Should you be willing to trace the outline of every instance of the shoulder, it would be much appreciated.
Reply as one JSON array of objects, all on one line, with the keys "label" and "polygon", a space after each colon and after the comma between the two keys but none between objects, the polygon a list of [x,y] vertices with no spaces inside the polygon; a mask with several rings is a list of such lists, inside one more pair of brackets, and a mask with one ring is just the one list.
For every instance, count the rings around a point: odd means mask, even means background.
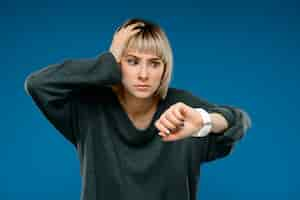
[{"label": "shoulder", "polygon": [[212,105],[212,103],[210,103],[204,98],[198,95],[193,94],[192,92],[186,89],[175,88],[173,87],[169,87],[168,90],[168,94],[166,98],[166,100],[172,104],[179,102],[185,103],[186,104],[192,107],[206,107]]},{"label": "shoulder", "polygon": [[185,89],[170,87],[168,89],[168,97],[171,99],[178,99],[185,98],[193,96],[191,92]]},{"label": "shoulder", "polygon": [[81,66],[88,65],[92,65],[96,63],[97,61],[97,59],[95,58],[80,58],[68,57],[63,60],[63,64],[69,65],[67,64],[69,64]]},{"label": "shoulder", "polygon": [[100,104],[104,103],[103,104],[111,102],[113,96],[111,88],[108,86],[92,86],[90,87],[83,89],[85,90],[81,90],[76,94],[76,98],[83,104],[89,104],[91,105]]}]

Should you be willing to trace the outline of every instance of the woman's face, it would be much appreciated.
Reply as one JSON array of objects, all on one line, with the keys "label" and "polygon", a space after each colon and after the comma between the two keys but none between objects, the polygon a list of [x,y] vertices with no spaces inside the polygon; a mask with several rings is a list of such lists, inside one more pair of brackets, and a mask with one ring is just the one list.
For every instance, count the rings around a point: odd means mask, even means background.
[{"label": "woman's face", "polygon": [[[124,87],[126,92],[131,96],[138,98],[148,98],[152,96],[159,86],[161,81],[164,69],[164,65],[162,60],[157,56],[153,54],[149,53],[144,53],[132,50],[127,50],[124,54],[121,59],[122,83]],[[139,85],[147,85],[144,87]]]}]

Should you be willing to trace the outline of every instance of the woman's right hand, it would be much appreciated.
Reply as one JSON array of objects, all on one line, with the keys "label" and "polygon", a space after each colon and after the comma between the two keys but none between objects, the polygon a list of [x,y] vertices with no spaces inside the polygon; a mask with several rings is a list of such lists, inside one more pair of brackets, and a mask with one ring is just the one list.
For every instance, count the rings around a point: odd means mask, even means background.
[{"label": "woman's right hand", "polygon": [[112,43],[109,50],[114,56],[117,62],[120,63],[122,53],[125,45],[131,36],[139,32],[141,30],[139,29],[133,29],[136,28],[138,26],[144,26],[144,24],[140,22],[137,23],[128,25],[127,27],[122,27],[119,31],[114,34],[113,38]]}]

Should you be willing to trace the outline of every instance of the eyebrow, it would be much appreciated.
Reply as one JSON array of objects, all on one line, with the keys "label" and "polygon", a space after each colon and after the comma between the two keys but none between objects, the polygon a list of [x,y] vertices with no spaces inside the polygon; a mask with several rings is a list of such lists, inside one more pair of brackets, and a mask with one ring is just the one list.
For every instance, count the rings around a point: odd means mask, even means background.
[{"label": "eyebrow", "polygon": [[[162,60],[158,57],[153,57],[155,58],[151,58],[148,60],[156,61],[154,60],[160,61]],[[127,57],[129,56],[136,57],[134,58],[140,59],[140,58],[134,55],[130,54],[126,54],[125,56]]]}]

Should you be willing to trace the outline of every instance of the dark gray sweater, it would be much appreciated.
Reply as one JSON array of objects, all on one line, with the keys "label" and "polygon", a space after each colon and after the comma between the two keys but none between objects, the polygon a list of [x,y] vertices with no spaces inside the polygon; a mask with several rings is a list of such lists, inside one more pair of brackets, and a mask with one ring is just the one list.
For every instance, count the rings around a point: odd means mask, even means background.
[{"label": "dark gray sweater", "polygon": [[[77,151],[80,159],[82,182],[81,200],[195,200],[196,196],[198,180],[200,175],[200,164],[224,157],[232,151],[234,145],[244,134],[250,126],[250,119],[247,113],[237,108],[213,104],[193,95],[187,91],[169,87],[166,99],[159,102],[157,109],[148,128],[141,130],[136,128],[119,102],[117,97],[110,86],[121,82],[121,71],[113,56],[110,52],[104,52],[94,59],[70,59],[58,64],[50,65],[29,75],[25,82],[25,89],[45,116],[64,137],[73,144]],[[168,107],[179,101],[196,108],[202,107],[209,112],[219,112],[228,120],[230,127],[221,135],[211,134],[205,137],[191,137],[171,142],[162,142],[154,123]]]}]

